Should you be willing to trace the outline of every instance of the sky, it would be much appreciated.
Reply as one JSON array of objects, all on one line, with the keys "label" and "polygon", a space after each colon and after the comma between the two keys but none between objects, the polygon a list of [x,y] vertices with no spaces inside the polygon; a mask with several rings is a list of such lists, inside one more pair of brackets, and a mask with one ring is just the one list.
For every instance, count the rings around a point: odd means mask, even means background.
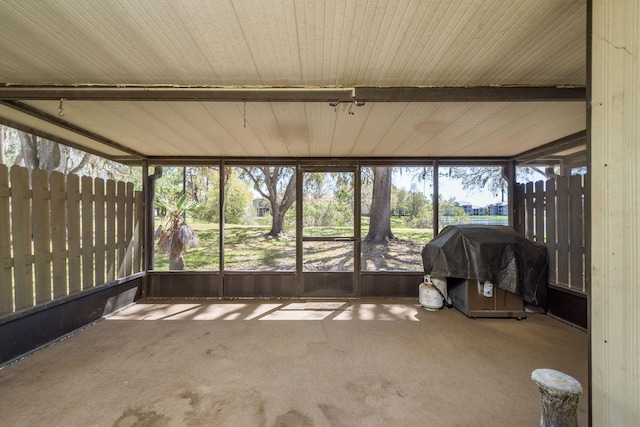
[{"label": "sky", "polygon": [[[465,201],[478,206],[487,206],[487,205],[501,202],[501,195],[494,196],[488,191],[480,191],[476,190],[468,191],[463,189],[461,184],[458,180],[454,180],[442,175],[439,179],[439,192],[447,199],[454,197],[456,201]],[[400,174],[396,173],[393,177],[393,184],[410,191],[412,182],[415,182],[418,189],[424,192],[425,190],[424,181],[415,180],[410,174],[404,173]],[[426,187],[427,197],[432,193],[432,187],[427,183]],[[505,194],[505,201],[507,201],[507,197]]]},{"label": "sky", "polygon": [[[451,180],[445,177],[441,177],[439,181],[439,187],[440,193],[444,195],[445,199],[453,196],[458,201],[467,201],[473,205],[484,206],[501,202],[501,195],[495,196],[487,191],[481,191],[473,190],[470,192],[463,189],[461,184],[457,181]],[[507,195],[505,195],[505,201],[507,201]]]}]

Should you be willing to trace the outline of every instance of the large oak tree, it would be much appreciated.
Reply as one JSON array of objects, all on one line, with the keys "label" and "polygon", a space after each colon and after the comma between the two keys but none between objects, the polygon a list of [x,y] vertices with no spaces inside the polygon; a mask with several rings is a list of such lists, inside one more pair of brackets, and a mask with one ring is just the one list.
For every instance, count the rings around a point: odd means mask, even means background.
[{"label": "large oak tree", "polygon": [[370,220],[369,229],[364,241],[377,243],[381,242],[385,242],[395,238],[391,230],[391,200],[392,178],[392,167],[377,167],[372,167],[373,173],[373,191],[370,212]]},{"label": "large oak tree", "polygon": [[270,166],[263,166],[261,167],[243,167],[246,176],[253,182],[255,190],[263,197],[269,201],[272,215],[272,225],[268,235],[275,237],[281,235],[284,230],[284,219],[286,213],[296,200],[296,178],[295,169],[290,167]]}]

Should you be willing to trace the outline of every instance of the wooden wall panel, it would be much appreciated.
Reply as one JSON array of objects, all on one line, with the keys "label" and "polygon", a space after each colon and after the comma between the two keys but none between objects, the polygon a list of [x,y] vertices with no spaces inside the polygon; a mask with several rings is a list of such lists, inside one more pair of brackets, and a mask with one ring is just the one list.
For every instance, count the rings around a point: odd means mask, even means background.
[{"label": "wooden wall panel", "polygon": [[361,297],[368,297],[403,298],[418,298],[418,292],[419,286],[423,281],[423,273],[407,274],[393,274],[377,273],[369,274],[363,273],[361,276]]},{"label": "wooden wall panel", "polygon": [[591,113],[591,157],[590,204],[591,244],[590,261],[591,287],[590,310],[591,424],[595,426],[640,426],[640,314],[640,62],[638,58],[640,43],[640,2],[636,0],[592,0],[592,28],[590,32],[592,47],[592,93],[588,103]]},{"label": "wooden wall panel", "polygon": [[146,294],[148,298],[220,298],[221,280],[220,274],[215,272],[211,273],[191,272],[186,271],[184,272],[164,272],[166,273],[154,272],[149,274],[146,287]]},{"label": "wooden wall panel", "polygon": [[224,276],[223,297],[273,297],[277,298],[284,297],[295,297],[297,294],[297,283],[296,276],[292,274],[281,274],[264,272],[266,274],[247,274],[235,273]]}]

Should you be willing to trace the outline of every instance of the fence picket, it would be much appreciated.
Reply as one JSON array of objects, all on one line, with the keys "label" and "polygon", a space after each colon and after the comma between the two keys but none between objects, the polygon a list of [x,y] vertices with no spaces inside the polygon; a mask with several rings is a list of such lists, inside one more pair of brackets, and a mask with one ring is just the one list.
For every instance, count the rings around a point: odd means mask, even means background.
[{"label": "fence picket", "polygon": [[68,228],[68,258],[69,292],[70,294],[81,290],[81,269],[80,214],[80,181],[77,175],[70,174],[67,178],[67,206]]},{"label": "fence picket", "polygon": [[68,259],[66,225],[67,227],[67,203],[66,180],[65,176],[59,172],[53,172],[50,177],[51,211],[52,244],[53,262],[53,292],[54,298],[62,297],[68,294],[67,257]]},{"label": "fence picket", "polygon": [[544,244],[545,240],[545,229],[544,225],[545,219],[545,194],[544,181],[537,181],[534,186],[534,196],[535,200],[534,204],[535,214],[535,240],[537,243]]},{"label": "fence picket", "polygon": [[95,198],[94,202],[95,208],[95,212],[94,216],[95,220],[95,281],[96,285],[105,283],[105,257],[106,253],[105,238],[105,221],[106,217],[105,204],[105,195],[104,180],[100,178],[96,178],[94,184],[94,190]]},{"label": "fence picket", "polygon": [[532,182],[528,182],[525,186],[525,195],[524,202],[525,200],[526,218],[526,223],[525,228],[526,232],[525,236],[532,241],[534,240],[534,226],[533,203],[533,192],[534,186]]},{"label": "fence picket", "polygon": [[50,226],[50,211],[49,174],[45,171],[37,169],[32,171],[33,230],[35,269],[35,295],[36,304],[52,300],[51,277],[51,262],[52,256],[51,249]]},{"label": "fence picket", "polygon": [[16,166],[12,166],[10,171],[12,195],[11,200],[11,210],[13,243],[14,267],[15,309],[20,310],[34,305],[33,274],[31,228],[31,215],[29,181],[28,169]]},{"label": "fence picket", "polygon": [[584,212],[582,177],[581,175],[572,175],[569,181],[569,209],[571,221],[570,224],[570,238],[569,242],[570,256],[570,287],[575,290],[585,292],[584,267],[584,239],[583,224]]},{"label": "fence picket", "polygon": [[126,253],[124,263],[124,275],[127,276],[132,274],[134,243],[133,237],[134,207],[134,187],[132,183],[126,183],[126,188],[125,192],[126,202],[125,225],[125,231]]},{"label": "fence picket", "polygon": [[13,261],[11,257],[11,244],[10,203],[9,175],[8,169],[5,165],[0,164],[0,263],[0,316],[13,312],[13,290],[12,267]]},{"label": "fence picket", "polygon": [[126,254],[127,244],[125,237],[125,208],[124,208],[126,201],[126,186],[124,182],[119,181],[117,184],[117,190],[116,199],[118,208],[116,214],[116,221],[117,227],[116,231],[117,255],[117,277],[120,278],[125,276],[124,262]]},{"label": "fence picket", "polygon": [[550,283],[555,284],[557,283],[557,249],[556,220],[556,179],[549,179],[546,183],[546,243],[548,251],[549,267],[549,279]]},{"label": "fence picket", "polygon": [[142,271],[142,257],[143,225],[144,214],[143,197],[143,192],[137,191],[135,194],[135,221],[133,238],[134,236],[134,272],[138,272]]},{"label": "fence picket", "polygon": [[568,268],[569,262],[569,248],[568,244],[569,240],[569,208],[568,180],[567,176],[560,176],[557,180],[557,222],[558,254],[557,258],[558,272],[558,284],[564,286],[569,286],[569,272]]},{"label": "fence picket", "polygon": [[515,190],[516,199],[515,208],[514,228],[521,234],[525,235],[525,215],[526,210],[524,205],[525,185],[523,184],[517,184]]},{"label": "fence picket", "polygon": [[107,275],[107,282],[115,280],[117,271],[116,258],[116,231],[115,227],[116,223],[116,182],[112,180],[107,180],[106,187],[106,205],[107,235],[106,233],[107,242],[106,246],[107,256],[106,255],[108,272]]},{"label": "fence picket", "polygon": [[94,249],[93,204],[93,181],[91,177],[83,176],[81,179],[82,186],[81,187],[81,211],[82,239],[81,243],[82,253],[82,289],[88,289],[94,286],[94,272],[93,253]]}]

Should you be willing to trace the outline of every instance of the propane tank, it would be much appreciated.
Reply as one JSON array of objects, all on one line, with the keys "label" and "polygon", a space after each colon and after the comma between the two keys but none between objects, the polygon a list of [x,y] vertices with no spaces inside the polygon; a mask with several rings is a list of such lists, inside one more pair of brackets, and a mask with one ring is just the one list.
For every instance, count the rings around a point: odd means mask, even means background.
[{"label": "propane tank", "polygon": [[424,275],[424,282],[420,284],[419,289],[419,301],[422,306],[427,310],[432,311],[437,311],[443,307],[443,297],[431,280],[430,275]]}]

